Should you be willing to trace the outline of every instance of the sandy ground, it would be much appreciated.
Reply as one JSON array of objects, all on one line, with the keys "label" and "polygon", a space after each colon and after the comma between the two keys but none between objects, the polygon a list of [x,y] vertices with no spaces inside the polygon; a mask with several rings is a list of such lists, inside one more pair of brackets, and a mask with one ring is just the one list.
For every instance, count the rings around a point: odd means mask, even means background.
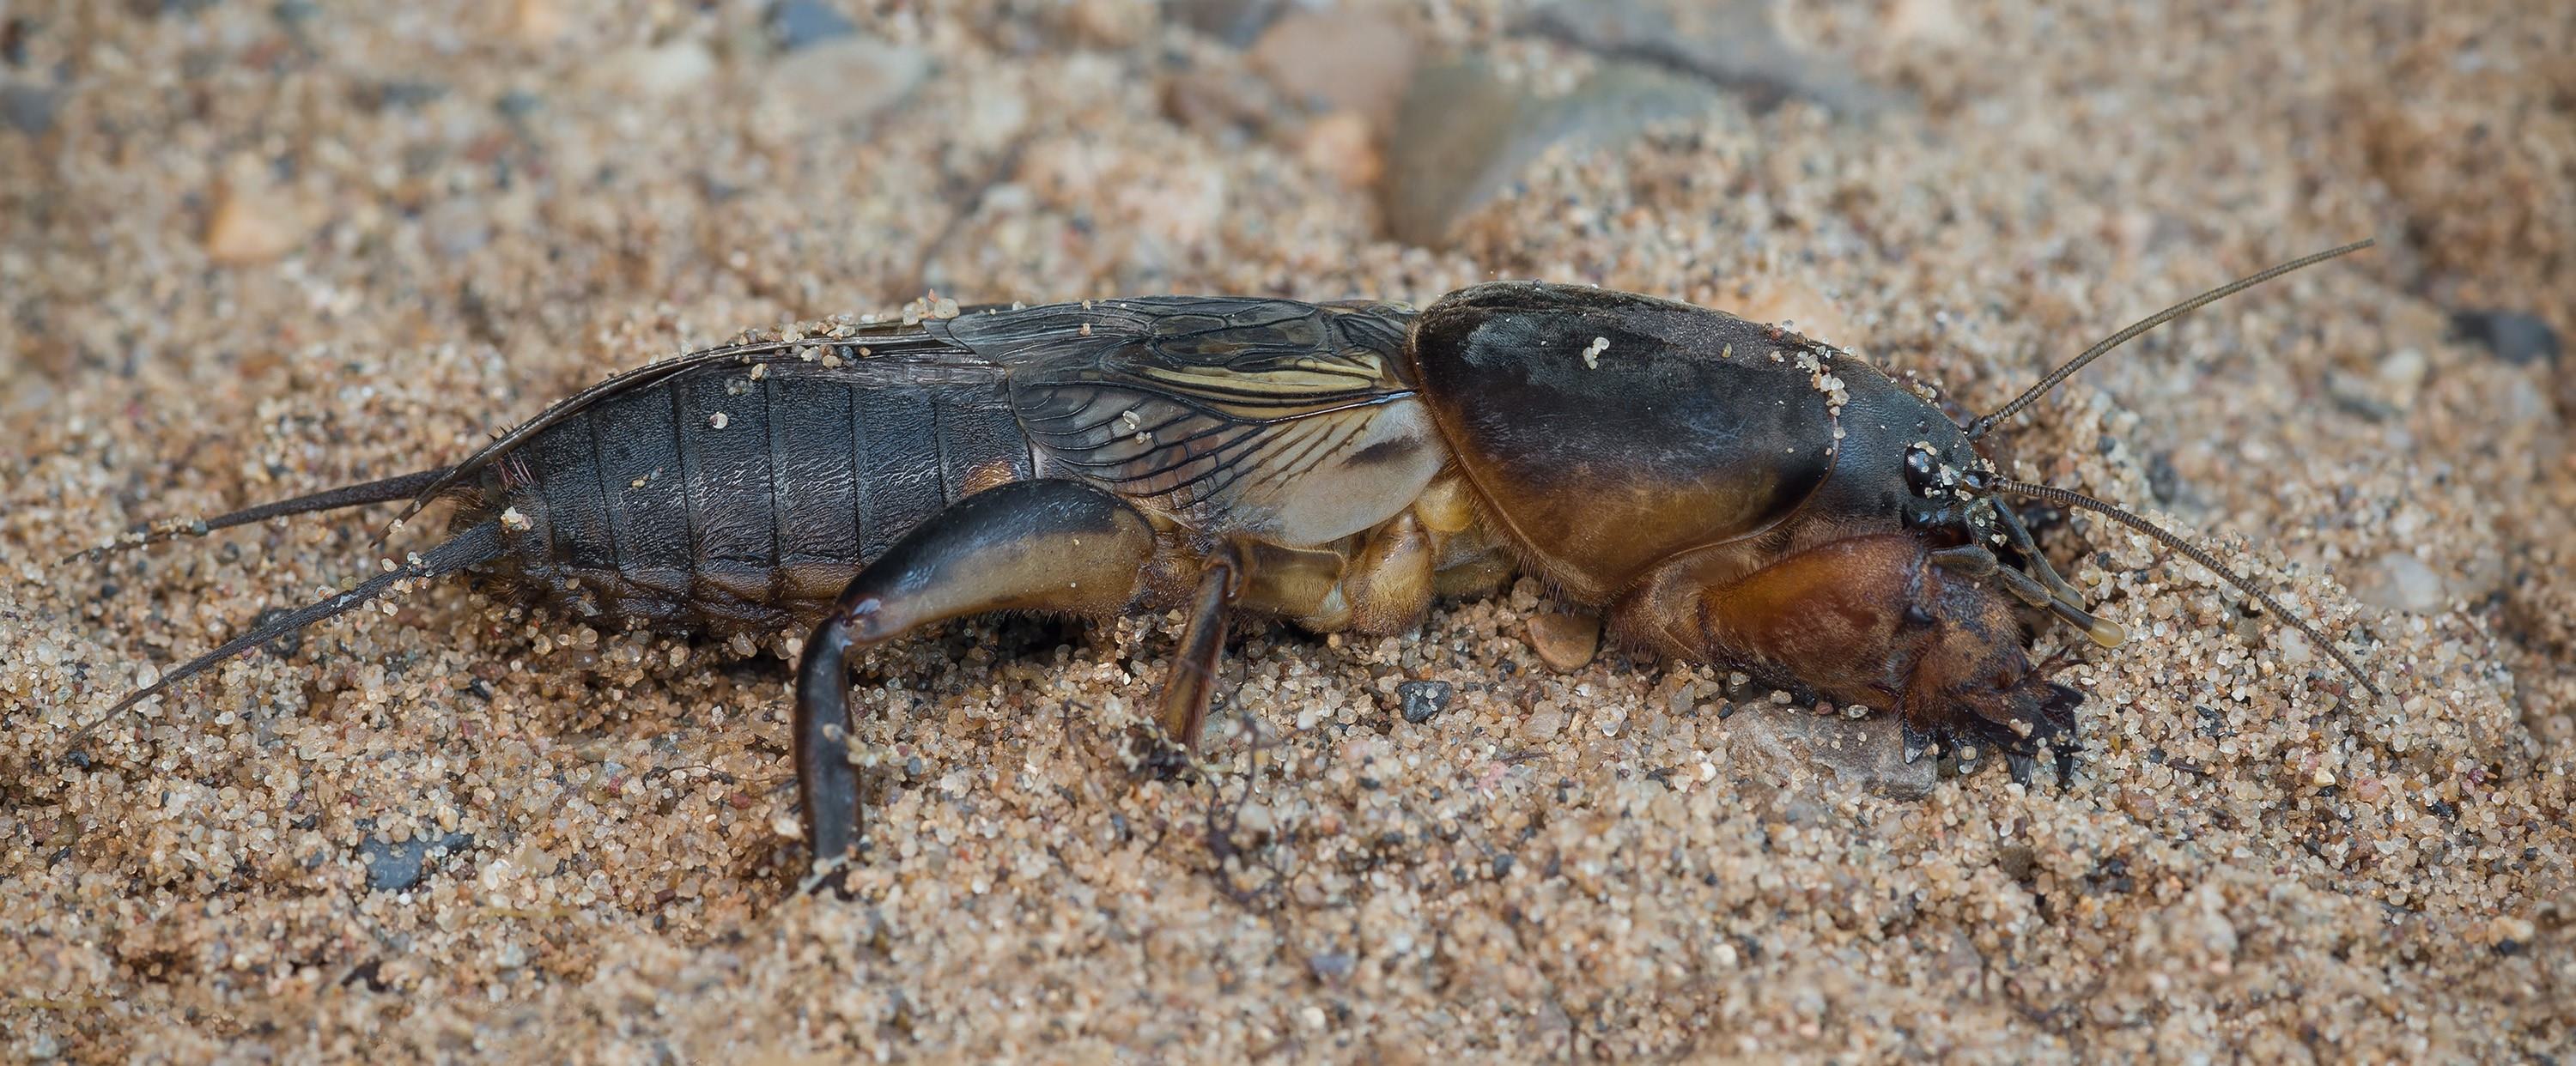
[{"label": "sandy ground", "polygon": [[[1778,12],[1765,110],[1677,65],[1716,110],[1639,135],[1589,121],[1454,218],[1386,217],[1376,184],[1448,166],[1384,142],[1411,72],[1473,53],[1513,92],[1566,100],[1611,61],[1509,4],[1352,10],[1265,30],[1237,4],[1174,3],[1252,50],[1115,3],[850,4],[858,35],[772,24],[758,4],[431,3],[365,20],[333,4],[0,3],[0,704],[0,1057],[91,1060],[324,1058],[786,1061],[808,1058],[1470,1061],[1696,1056],[2549,1061],[2570,1051],[2576,464],[2566,444],[2576,368],[2460,338],[2454,312],[2501,309],[2576,329],[2576,26],[2543,4],[2183,4],[2139,14],[1982,0],[1851,0]],[[1099,632],[1026,623],[961,626],[875,654],[857,678],[880,804],[856,902],[797,899],[783,648],[674,643],[515,614],[452,583],[248,658],[75,742],[76,721],[260,613],[371,571],[380,515],[277,522],[93,564],[60,561],[123,526],[430,466],[600,375],[770,323],[944,296],[1033,300],[1186,291],[1423,299],[1491,275],[1591,281],[1784,319],[1990,407],[2090,339],[2216,281],[2365,234],[2384,246],[2230,301],[2141,341],[2012,428],[2021,472],[2138,505],[2205,536],[2359,651],[2392,701],[2357,701],[2329,661],[2134,538],[2080,516],[2043,534],[2070,574],[2139,639],[2082,663],[2084,770],[2064,791],[1881,765],[1883,733],[1733,688],[1709,671],[1608,656],[1570,675],[1546,670],[1523,637],[1540,589],[1446,607],[1407,638],[1338,642],[1256,627],[1233,648],[1207,773],[1170,779],[1138,767],[1130,740],[1179,620],[1142,618]],[[1419,723],[1400,713],[1409,681],[1448,682],[1453,698]]]}]

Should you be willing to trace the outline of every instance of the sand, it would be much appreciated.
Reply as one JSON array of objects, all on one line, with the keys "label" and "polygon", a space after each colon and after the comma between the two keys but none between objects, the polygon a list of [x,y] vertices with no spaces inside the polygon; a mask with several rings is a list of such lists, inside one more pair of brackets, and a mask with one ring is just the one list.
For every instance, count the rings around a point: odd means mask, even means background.
[{"label": "sand", "polygon": [[[1978,0],[1853,0],[1784,11],[1786,102],[1754,110],[1729,86],[1708,115],[1542,153],[1428,244],[1395,242],[1373,183],[1424,161],[1378,150],[1408,69],[1474,53],[1527,93],[1559,99],[1612,60],[1530,31],[1525,6],[1439,3],[1339,14],[1370,31],[1244,59],[1235,46],[1118,3],[865,4],[856,35],[769,23],[758,4],[431,3],[375,16],[290,3],[7,4],[0,28],[0,707],[0,1050],[9,1059],[1505,1061],[1684,1057],[2549,1061],[2571,1049],[2571,762],[2576,760],[2574,368],[2460,339],[2455,312],[2500,309],[2576,330],[2576,24],[2535,4],[2183,4],[2151,14]],[[2132,536],[2081,515],[2042,533],[2062,568],[2137,639],[2072,667],[2088,749],[2067,789],[1875,763],[1874,732],[1694,668],[1609,654],[1569,674],[1542,665],[1523,634],[1552,604],[1535,585],[1445,608],[1404,638],[1333,641],[1255,625],[1236,643],[1202,772],[1158,774],[1132,742],[1180,622],[961,624],[871,655],[855,680],[877,805],[855,901],[797,897],[785,641],[723,645],[598,631],[443,584],[230,665],[78,740],[79,721],[256,616],[374,571],[382,512],[269,523],[92,563],[62,561],[127,526],[433,466],[599,376],[760,326],[941,296],[1038,300],[1185,291],[1417,299],[1496,275],[1597,282],[1783,320],[1992,408],[2065,354],[2170,301],[2274,261],[2370,234],[2384,245],[2229,301],[2140,341],[2009,427],[2018,472],[2146,508],[2261,576],[2359,655],[2392,698],[2373,705],[2314,648]]]}]

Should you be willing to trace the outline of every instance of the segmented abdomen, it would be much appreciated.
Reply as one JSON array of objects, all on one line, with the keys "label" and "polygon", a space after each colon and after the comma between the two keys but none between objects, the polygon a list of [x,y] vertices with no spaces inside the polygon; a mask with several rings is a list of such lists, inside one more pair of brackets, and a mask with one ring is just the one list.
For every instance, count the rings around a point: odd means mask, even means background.
[{"label": "segmented abdomen", "polygon": [[969,492],[1032,476],[1032,457],[999,379],[962,382],[955,373],[931,373],[909,383],[899,360],[861,368],[836,358],[706,367],[604,398],[528,439],[499,464],[500,491],[525,523],[506,517],[522,576],[581,612],[675,628],[768,628],[811,615],[904,533]]}]

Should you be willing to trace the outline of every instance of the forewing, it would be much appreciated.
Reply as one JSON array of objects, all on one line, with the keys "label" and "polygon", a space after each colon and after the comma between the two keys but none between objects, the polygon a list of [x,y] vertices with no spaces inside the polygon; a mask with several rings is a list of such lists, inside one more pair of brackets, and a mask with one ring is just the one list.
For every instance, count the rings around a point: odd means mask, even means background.
[{"label": "forewing", "polygon": [[1405,506],[1440,467],[1444,453],[1402,370],[1401,350],[1412,311],[1384,304],[1312,304],[1270,299],[1165,297],[1066,304],[963,317],[942,323],[950,341],[1007,366],[1014,409],[1049,466],[1071,472],[1206,528],[1246,531],[1289,546],[1320,543],[1369,527]]}]

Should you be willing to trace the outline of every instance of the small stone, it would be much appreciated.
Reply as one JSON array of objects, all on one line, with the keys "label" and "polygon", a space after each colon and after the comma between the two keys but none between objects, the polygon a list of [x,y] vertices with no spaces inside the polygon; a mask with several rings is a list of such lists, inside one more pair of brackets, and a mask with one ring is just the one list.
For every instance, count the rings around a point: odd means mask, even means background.
[{"label": "small stone", "polygon": [[760,97],[766,129],[773,135],[791,140],[867,119],[904,98],[928,73],[929,60],[918,50],[900,47],[870,36],[852,33],[800,50],[768,67]]},{"label": "small stone", "polygon": [[1382,128],[1392,121],[1416,66],[1417,46],[1409,27],[1385,13],[1366,8],[1294,10],[1269,27],[1246,57],[1291,103],[1317,111],[1352,113],[1367,127]]},{"label": "small stone", "polygon": [[1540,33],[1604,56],[1636,61],[1679,72],[1739,94],[1757,108],[1767,108],[1789,98],[1806,98],[1845,115],[1865,115],[1891,108],[1900,100],[1895,94],[1857,78],[1847,64],[1794,47],[1781,32],[1768,0],[1723,0],[1680,3],[1651,0],[1557,0],[1538,9],[1532,23]]},{"label": "small stone", "polygon": [[1529,640],[1535,653],[1550,668],[1560,672],[1569,672],[1580,669],[1591,662],[1598,651],[1601,623],[1597,615],[1556,612],[1542,612],[1531,616],[1527,622]]},{"label": "small stone", "polygon": [[513,8],[509,28],[510,35],[527,44],[545,44],[561,38],[570,28],[570,21],[561,9],[559,0],[518,0]]},{"label": "small stone", "polygon": [[2436,611],[2448,601],[2443,577],[2410,552],[2400,550],[2382,554],[2353,585],[2353,594],[2363,602],[2382,608],[2420,614]]},{"label": "small stone", "polygon": [[1765,275],[1725,291],[1734,298],[1729,310],[1746,320],[1782,326],[1810,338],[1843,347],[1858,346],[1860,339],[1837,303],[1816,288],[1793,277]]},{"label": "small stone", "polygon": [[1561,706],[1551,701],[1541,701],[1521,723],[1519,732],[1524,739],[1535,742],[1550,740],[1562,731],[1568,716]]},{"label": "small stone", "polygon": [[2545,360],[2553,365],[2559,361],[2563,350],[2560,338],[2547,321],[2533,314],[2507,310],[2470,310],[2453,313],[2451,323],[2454,333],[2461,338],[2479,344],[2504,361],[2517,365],[2528,365]]},{"label": "small stone", "polygon": [[1355,967],[1355,957],[1346,952],[1324,952],[1310,955],[1308,961],[1310,970],[1317,978],[1327,981],[1339,981],[1350,976]]},{"label": "small stone", "polygon": [[368,888],[374,891],[402,891],[414,887],[423,879],[432,851],[442,849],[451,855],[471,847],[475,840],[469,833],[451,833],[436,839],[420,837],[397,843],[370,836],[361,842],[361,853],[367,865]]},{"label": "small stone", "polygon": [[1237,129],[1257,135],[1283,122],[1291,113],[1269,82],[1233,66],[1201,66],[1169,75],[1162,87],[1163,110],[1168,117],[1198,133],[1215,137]]},{"label": "small stone", "polygon": [[1507,188],[1520,171],[1557,144],[1595,149],[1628,141],[1658,123],[1704,117],[1720,102],[1713,88],[1643,64],[1609,64],[1565,96],[1541,98],[1501,79],[1488,64],[1473,59],[1419,70],[1405,94],[1387,142],[1385,209],[1389,230],[1402,241],[1429,246],[1444,245],[1461,220]]},{"label": "small stone", "polygon": [[433,81],[414,79],[400,79],[381,82],[363,89],[361,102],[371,110],[395,109],[404,110],[415,109],[443,97],[449,89],[446,85]]},{"label": "small stone", "polygon": [[0,119],[19,132],[31,136],[41,136],[53,127],[58,101],[58,92],[51,87],[24,81],[11,80],[0,84]]},{"label": "small stone", "polygon": [[536,93],[524,90],[511,90],[499,97],[494,105],[497,112],[505,118],[515,121],[526,120],[543,106],[544,98]]},{"label": "small stone", "polygon": [[1970,43],[1975,40],[1974,31],[1958,10],[1954,0],[1895,0],[1888,6],[1882,26],[1885,36],[1889,41],[1913,43],[1936,48]]},{"label": "small stone", "polygon": [[817,0],[782,0],[771,5],[765,17],[766,28],[781,51],[794,51],[825,41],[854,34],[857,27],[831,5]]},{"label": "small stone", "polygon": [[2397,411],[2411,410],[2429,374],[2431,364],[2420,349],[2404,348],[2392,352],[2381,360],[2376,375],[2380,396]]},{"label": "small stone", "polygon": [[1448,681],[1406,681],[1396,688],[1403,719],[1410,724],[1421,725],[1447,709],[1453,697],[1453,687]]},{"label": "small stone", "polygon": [[1237,48],[1248,46],[1289,6],[1286,0],[1170,0],[1166,7],[1167,17]]},{"label": "small stone", "polygon": [[205,249],[213,261],[231,266],[271,261],[288,253],[303,243],[305,229],[293,205],[270,191],[240,187],[228,182],[217,189],[204,238]]},{"label": "small stone", "polygon": [[2146,471],[2147,482],[2150,493],[2159,504],[2169,505],[2180,497],[2182,484],[2179,472],[2169,451],[2158,451],[2149,456]]},{"label": "small stone", "polygon": [[1309,168],[1332,178],[1344,188],[1366,188],[1374,185],[1382,174],[1384,167],[1383,159],[1374,142],[1374,135],[1369,121],[1355,112],[1343,111],[1321,117],[1306,124],[1295,137],[1294,148],[1299,159]]},{"label": "small stone", "polygon": [[593,62],[583,71],[582,80],[588,88],[607,95],[651,101],[671,100],[689,91],[716,74],[716,58],[702,43],[684,39],[653,47],[636,47],[613,52]]}]

